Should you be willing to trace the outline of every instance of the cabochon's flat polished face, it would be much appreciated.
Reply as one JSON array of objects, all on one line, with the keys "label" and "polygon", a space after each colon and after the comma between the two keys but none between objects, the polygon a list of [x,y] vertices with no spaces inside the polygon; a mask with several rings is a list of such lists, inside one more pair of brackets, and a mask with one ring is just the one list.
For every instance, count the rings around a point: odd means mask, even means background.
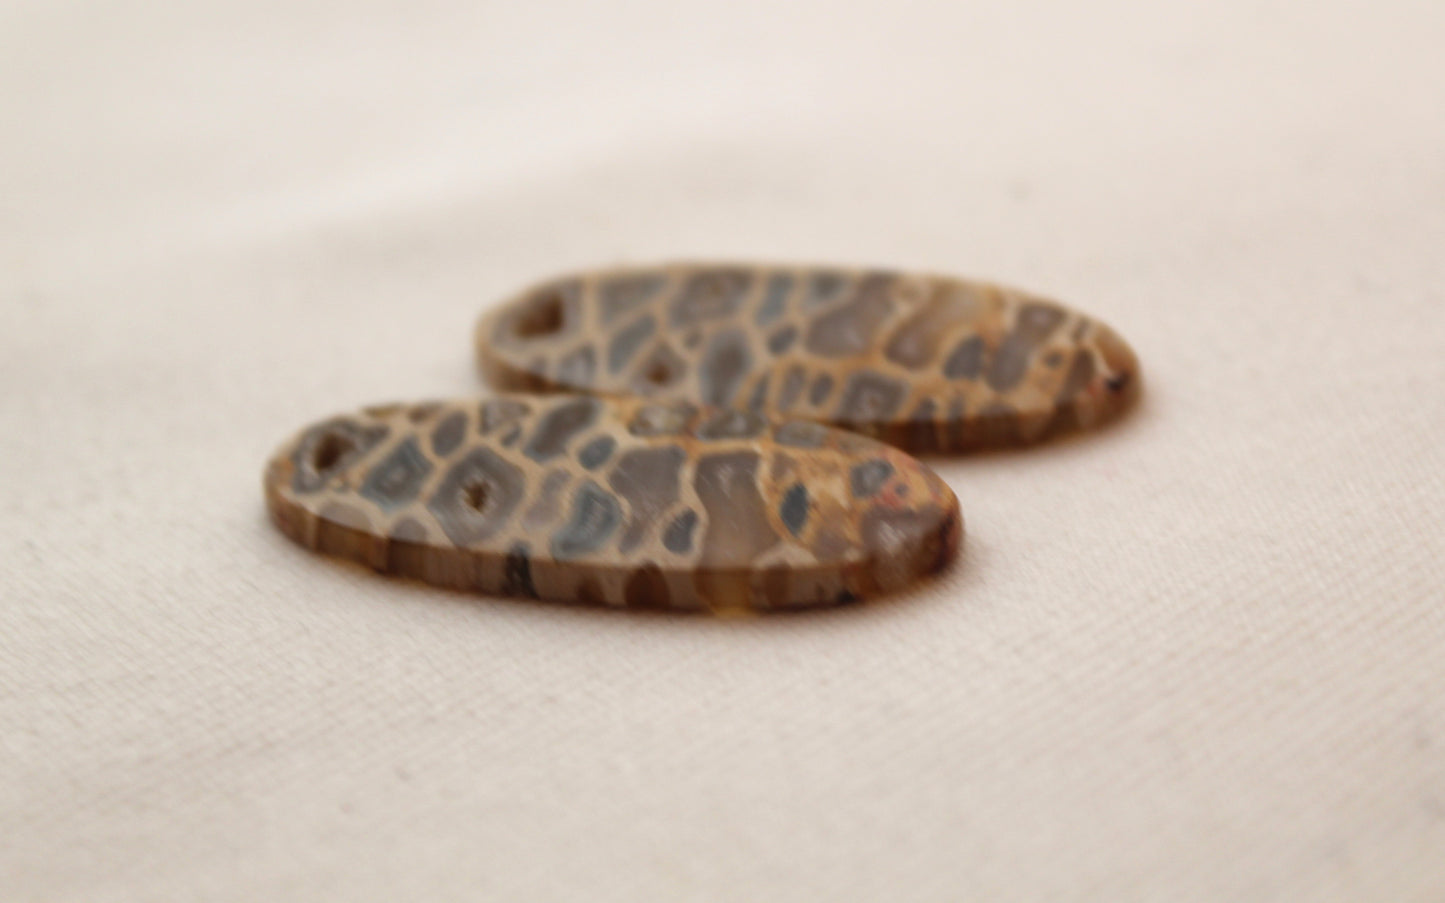
[{"label": "cabochon's flat polished face", "polygon": [[517,390],[559,390],[692,401],[779,416],[812,419],[854,430],[911,451],[957,451],[1032,442],[1061,431],[1096,426],[1123,411],[1141,386],[1136,357],[1122,339],[1104,324],[1052,302],[994,285],[927,275],[827,268],[680,264],[670,266],[597,271],[559,278],[526,291],[481,320],[475,335],[480,366],[494,385]]},{"label": "cabochon's flat polished face", "polygon": [[956,497],[939,476],[904,453],[860,436],[804,421],[776,423],[746,412],[700,409],[690,404],[572,395],[506,395],[487,399],[372,408],[316,423],[283,445],[267,465],[265,491],[272,519],[289,537],[310,548],[434,583],[496,594],[607,604],[703,609],[780,608],[839,604],[898,587],[943,567],[955,553],[963,530]]}]

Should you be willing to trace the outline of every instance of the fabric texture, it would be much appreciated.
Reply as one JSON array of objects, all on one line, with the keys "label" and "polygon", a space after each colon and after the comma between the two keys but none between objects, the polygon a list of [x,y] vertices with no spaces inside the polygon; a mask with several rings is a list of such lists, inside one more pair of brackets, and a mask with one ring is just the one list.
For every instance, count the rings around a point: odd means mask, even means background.
[{"label": "fabric texture", "polygon": [[[236,2],[92,4],[23,0],[0,7],[0,900],[13,901],[269,900],[1442,900],[1445,887],[1445,6],[1433,0],[1287,2],[697,3]],[[306,422],[370,402],[477,394],[469,329],[486,306],[526,283],[569,268],[684,258],[874,264],[988,278],[1057,297],[1118,327],[1144,363],[1145,401],[1115,429],[1028,451],[932,461],[959,494],[968,528],[962,560],[944,577],[887,602],[799,616],[725,620],[611,612],[468,596],[377,576],[305,553],[265,521],[259,479],[269,451]]]}]

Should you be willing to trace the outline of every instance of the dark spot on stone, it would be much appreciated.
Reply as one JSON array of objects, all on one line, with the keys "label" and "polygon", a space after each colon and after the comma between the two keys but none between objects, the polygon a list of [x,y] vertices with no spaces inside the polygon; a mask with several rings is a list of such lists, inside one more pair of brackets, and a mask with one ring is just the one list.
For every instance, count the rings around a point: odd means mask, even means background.
[{"label": "dark spot on stone", "polygon": [[1044,364],[1050,368],[1056,368],[1062,363],[1063,359],[1062,353],[1056,350],[1049,353],[1044,359]]},{"label": "dark spot on stone", "polygon": [[781,445],[798,448],[814,448],[821,447],[826,439],[828,434],[827,428],[817,423],[809,421],[790,421],[777,427],[774,433],[774,439]]},{"label": "dark spot on stone", "polygon": [[730,330],[714,336],[710,342],[699,369],[699,386],[703,403],[721,407],[730,405],[750,365],[750,351],[746,337],[741,330]]},{"label": "dark spot on stone", "polygon": [[530,550],[527,543],[519,541],[510,548],[504,563],[504,577],[501,593],[505,595],[538,598],[538,594],[532,578]]},{"label": "dark spot on stone", "polygon": [[338,433],[327,431],[314,446],[308,460],[312,469],[318,473],[330,471],[345,457],[355,451],[355,445],[349,437]]},{"label": "dark spot on stone", "polygon": [[664,343],[658,345],[637,369],[636,373],[631,382],[638,393],[644,396],[658,392],[677,383],[686,374],[687,364],[668,344]]},{"label": "dark spot on stone", "polygon": [[642,306],[658,294],[667,281],[666,275],[658,272],[641,272],[615,276],[603,282],[599,289],[602,325],[607,325]]},{"label": "dark spot on stone", "polygon": [[600,405],[595,398],[572,398],[553,407],[540,418],[524,450],[524,454],[539,463],[543,463],[565,452],[567,444],[574,436],[594,423]]},{"label": "dark spot on stone", "polygon": [[409,420],[414,424],[422,422],[430,418],[444,407],[443,402],[432,401],[415,404],[410,407],[407,415]]},{"label": "dark spot on stone", "polygon": [[858,282],[853,298],[846,303],[814,319],[809,326],[805,344],[809,351],[822,357],[839,358],[862,354],[870,349],[877,331],[892,313],[894,305],[891,295],[894,277],[887,274],[871,274]]},{"label": "dark spot on stone", "polygon": [[504,447],[512,447],[520,437],[522,430],[521,425],[515,425],[500,440],[500,444]]},{"label": "dark spot on stone", "polygon": [[867,498],[875,494],[894,473],[894,467],[889,461],[880,458],[867,461],[854,466],[850,472],[850,484],[853,495],[857,498]]},{"label": "dark spot on stone", "polygon": [[727,410],[716,413],[697,429],[698,438],[708,440],[753,438],[761,434],[768,424],[764,418],[754,413],[735,410]]},{"label": "dark spot on stone", "polygon": [[904,399],[905,387],[901,382],[870,371],[860,371],[850,374],[838,411],[838,419],[855,424],[883,423],[891,419]]},{"label": "dark spot on stone", "polygon": [[644,437],[679,435],[687,431],[688,424],[697,413],[697,409],[686,402],[648,404],[638,408],[628,426],[630,432],[635,436]]},{"label": "dark spot on stone", "polygon": [[655,563],[648,563],[630,574],[624,588],[624,599],[627,606],[648,608],[659,607],[667,607],[670,603],[670,595],[666,579],[660,568]]},{"label": "dark spot on stone", "polygon": [[834,603],[839,606],[852,605],[862,602],[862,597],[850,589],[845,587],[838,591],[834,598]]},{"label": "dark spot on stone", "polygon": [[589,344],[579,346],[559,360],[556,376],[558,382],[568,386],[589,387],[594,383],[596,362],[594,348]]},{"label": "dark spot on stone", "polygon": [[1107,390],[1112,393],[1121,393],[1129,384],[1132,375],[1127,371],[1122,371],[1107,378],[1104,383]]},{"label": "dark spot on stone", "polygon": [[628,526],[618,549],[625,554],[640,544],[651,525],[677,500],[680,489],[680,472],[686,456],[682,448],[674,445],[632,449],[622,455],[610,473],[609,486],[628,503],[630,514]]},{"label": "dark spot on stone", "polygon": [[695,349],[701,344],[703,337],[702,330],[694,328],[686,333],[683,339],[683,344],[686,349]]},{"label": "dark spot on stone", "polygon": [[996,391],[1005,392],[1014,388],[1022,381],[1030,365],[1035,350],[1064,319],[1063,311],[1054,306],[1040,303],[1029,303],[1021,308],[1012,331],[1006,336],[995,354],[985,378],[988,385]]},{"label": "dark spot on stone", "polygon": [[752,283],[752,273],[746,269],[716,268],[693,273],[685,282],[679,294],[673,298],[670,310],[671,323],[677,329],[706,321],[730,317],[736,314]]},{"label": "dark spot on stone", "polygon": [[790,324],[779,329],[770,336],[767,341],[767,346],[770,352],[775,355],[780,355],[787,351],[793,344],[797,337],[797,328]]},{"label": "dark spot on stone", "polygon": [[465,505],[479,512],[485,510],[489,488],[483,483],[472,483],[463,488]]},{"label": "dark spot on stone", "polygon": [[487,448],[476,448],[469,453],[449,470],[427,504],[429,510],[452,542],[459,547],[468,547],[491,536],[504,526],[524,495],[524,476],[520,469]]},{"label": "dark spot on stone", "polygon": [[494,431],[514,424],[529,414],[531,410],[529,404],[515,399],[503,398],[484,401],[481,406],[479,427],[482,435],[487,435]]},{"label": "dark spot on stone", "polygon": [[680,514],[666,527],[662,538],[664,547],[669,551],[681,555],[690,551],[693,544],[693,534],[699,520],[697,513],[689,508]]},{"label": "dark spot on stone", "polygon": [[595,551],[602,547],[615,531],[621,520],[621,508],[615,497],[608,493],[595,483],[589,480],[580,487],[575,496],[570,519],[552,538],[551,549],[553,557],[559,560],[572,559]]},{"label": "dark spot on stone", "polygon": [[370,470],[360,490],[360,495],[388,512],[404,506],[414,500],[422,484],[432,469],[432,465],[418,447],[415,437],[410,437],[400,444],[384,459]]},{"label": "dark spot on stone", "polygon": [[943,371],[945,376],[950,379],[975,379],[982,371],[984,361],[985,345],[981,335],[971,335],[960,342],[945,360]]},{"label": "dark spot on stone", "polygon": [[427,538],[427,532],[424,526],[414,518],[405,517],[392,528],[389,538],[396,541],[423,544]]},{"label": "dark spot on stone", "polygon": [[561,330],[563,320],[562,305],[559,297],[555,295],[545,295],[532,301],[528,306],[513,322],[513,332],[517,337],[527,339],[551,335]]},{"label": "dark spot on stone", "polygon": [[467,423],[467,418],[465,413],[458,411],[447,416],[432,432],[431,440],[434,453],[441,458],[447,456],[459,446],[465,436]]},{"label": "dark spot on stone", "polygon": [[820,406],[826,401],[833,389],[833,377],[827,373],[820,373],[810,387],[808,399],[810,404],[815,407]]},{"label": "dark spot on stone", "polygon": [[581,293],[581,282],[575,278],[539,287],[520,303],[516,310],[500,320],[497,338],[505,342],[511,339],[530,341],[544,339],[562,334],[570,329],[575,320]]},{"label": "dark spot on stone", "polygon": [[648,313],[617,332],[610,342],[608,352],[608,368],[610,373],[616,374],[622,370],[656,329],[656,319]]},{"label": "dark spot on stone", "polygon": [[778,273],[770,277],[762,302],[757,310],[756,323],[758,327],[766,327],[780,318],[785,312],[787,298],[792,289],[794,280],[790,274]]},{"label": "dark spot on stone", "polygon": [[307,493],[321,489],[333,476],[344,471],[367,454],[389,434],[389,428],[383,425],[363,425],[347,419],[337,419],[320,424],[308,431],[299,442],[292,456],[293,469],[292,490],[298,493]]},{"label": "dark spot on stone", "polygon": [[591,470],[603,463],[611,456],[616,446],[616,439],[609,435],[602,435],[588,442],[578,453],[578,461],[586,469]]},{"label": "dark spot on stone", "polygon": [[785,492],[779,510],[780,517],[786,527],[795,537],[800,536],[802,531],[806,524],[810,506],[808,493],[806,487],[801,483],[796,483]]}]

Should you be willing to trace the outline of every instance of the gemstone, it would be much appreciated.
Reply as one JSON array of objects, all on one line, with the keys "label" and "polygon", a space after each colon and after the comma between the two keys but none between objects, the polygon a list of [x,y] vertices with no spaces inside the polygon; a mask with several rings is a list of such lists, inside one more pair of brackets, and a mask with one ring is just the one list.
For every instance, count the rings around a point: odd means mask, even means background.
[{"label": "gemstone", "polygon": [[[958,503],[951,489],[927,467],[895,447],[815,423],[773,421],[759,415],[649,399],[555,394],[430,403],[420,417],[417,406],[385,405],[330,418],[306,428],[276,451],[265,472],[265,496],[273,522],[289,537],[308,548],[435,584],[493,594],[611,605],[707,610],[782,609],[840,604],[894,590],[944,567],[956,553],[963,532]],[[690,300],[680,314],[695,321],[732,308],[730,299]],[[609,295],[615,311],[644,296],[617,287]]]},{"label": "gemstone", "polygon": [[[1103,424],[1123,412],[1140,393],[1137,357],[1119,335],[1097,320],[1043,298],[982,282],[893,271],[806,267],[682,264],[586,272],[562,277],[528,289],[482,318],[475,333],[479,367],[498,389],[556,391],[675,400],[825,422],[916,452],[953,452],[1034,442],[1059,433]],[[601,362],[598,366],[578,366],[578,360]]]}]

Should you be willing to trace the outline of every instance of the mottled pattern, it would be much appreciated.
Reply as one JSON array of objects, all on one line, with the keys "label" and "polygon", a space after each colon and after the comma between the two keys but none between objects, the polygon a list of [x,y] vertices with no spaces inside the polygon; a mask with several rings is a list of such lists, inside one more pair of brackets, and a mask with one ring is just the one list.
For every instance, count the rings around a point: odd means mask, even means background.
[{"label": "mottled pattern", "polygon": [[[893,589],[943,567],[956,551],[962,530],[957,501],[945,483],[922,464],[894,448],[812,422],[777,423],[754,415],[677,403],[556,395],[379,407],[317,423],[281,447],[268,466],[264,485],[271,515],[283,532],[305,546],[429,582],[495,594],[618,605],[695,609],[786,608],[839,604]],[[707,290],[699,286],[675,315],[693,320],[728,317],[742,295],[741,281],[729,278]],[[646,279],[611,295],[620,317],[651,297]]]},{"label": "mottled pattern", "polygon": [[1062,431],[1097,425],[1120,413],[1138,393],[1140,382],[1136,357],[1119,336],[1102,324],[1049,301],[995,285],[918,274],[814,268],[682,265],[582,273],[530,289],[482,320],[476,335],[480,363],[492,382],[505,389],[581,391],[594,394],[682,400],[821,421],[859,432],[911,451],[955,451],[1032,442]]}]

